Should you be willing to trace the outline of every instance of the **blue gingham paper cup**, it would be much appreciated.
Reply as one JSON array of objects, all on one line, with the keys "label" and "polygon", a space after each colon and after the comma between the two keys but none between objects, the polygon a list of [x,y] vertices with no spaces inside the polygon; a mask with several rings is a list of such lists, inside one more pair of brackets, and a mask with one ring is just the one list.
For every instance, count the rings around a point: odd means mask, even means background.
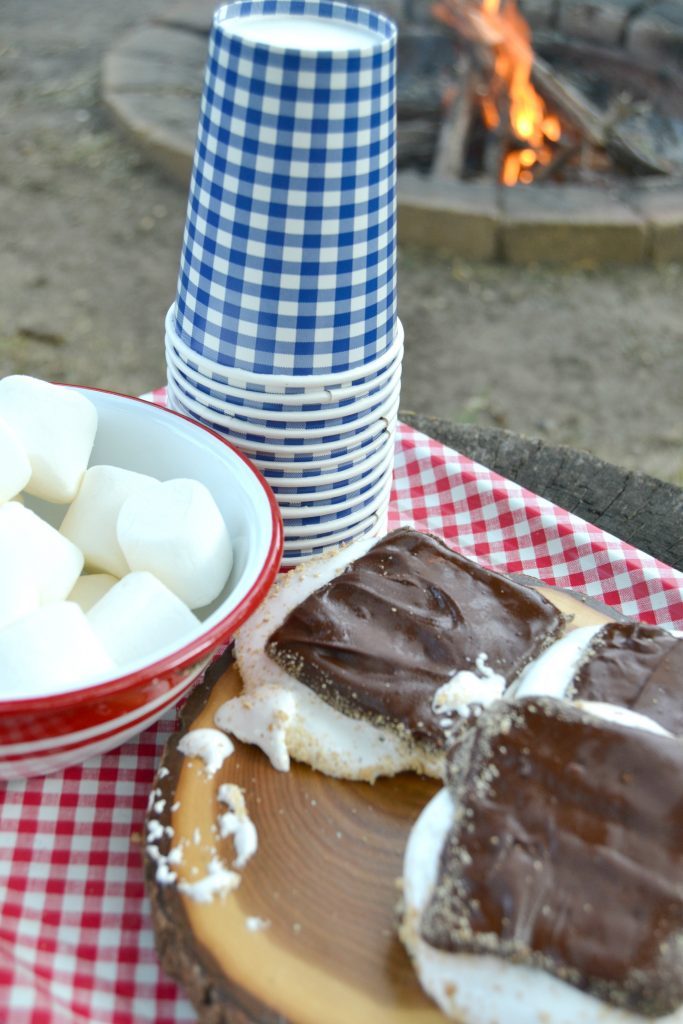
[{"label": "blue gingham paper cup", "polygon": [[[285,491],[279,493],[275,492],[279,506],[284,518],[296,518],[297,512],[301,516],[323,514],[334,511],[372,497],[381,487],[382,481],[393,472],[393,463],[384,467],[382,472],[373,474],[369,483],[365,483],[360,487],[351,487],[346,490],[333,491],[330,497],[316,497],[303,502],[292,501],[289,493]],[[326,492],[320,491],[321,496]]]},{"label": "blue gingham paper cup", "polygon": [[363,518],[351,524],[341,524],[334,532],[324,532],[307,535],[302,537],[292,533],[288,543],[286,532],[284,551],[288,554],[294,548],[303,553],[307,550],[314,550],[323,544],[326,549],[335,547],[365,533],[373,527],[379,518],[379,512],[375,511]]},{"label": "blue gingham paper cup", "polygon": [[319,457],[317,461],[305,461],[288,462],[263,458],[256,453],[248,456],[264,475],[278,494],[287,482],[296,480],[302,487],[311,487],[322,485],[322,481],[328,481],[332,474],[359,474],[379,453],[383,456],[389,449],[393,451],[395,428],[389,427],[379,436],[355,452],[339,454],[334,452],[325,457]]},{"label": "blue gingham paper cup", "polygon": [[379,466],[383,467],[394,459],[394,438],[387,430],[370,454],[363,453],[362,460],[334,464],[328,467],[318,463],[314,469],[302,472],[301,464],[294,464],[290,470],[283,470],[279,463],[274,467],[263,459],[257,457],[252,459],[267,479],[277,496],[289,501],[295,496],[305,501],[314,498],[319,494],[335,493],[352,484],[360,486],[368,473],[374,472]]},{"label": "blue gingham paper cup", "polygon": [[385,506],[380,508],[371,516],[352,527],[332,535],[326,535],[318,539],[308,539],[300,541],[285,542],[283,557],[281,563],[283,568],[291,567],[315,555],[322,554],[349,542],[364,537],[377,537],[382,536],[387,532],[388,524],[388,510],[389,502],[387,498]]},{"label": "blue gingham paper cup", "polygon": [[398,419],[399,398],[397,394],[378,414],[374,414],[369,421],[354,431],[344,432],[329,432],[319,433],[312,437],[308,434],[301,436],[300,432],[292,432],[291,436],[286,433],[275,438],[269,435],[247,434],[235,431],[231,426],[229,433],[235,439],[234,443],[248,452],[267,451],[284,458],[298,457],[304,455],[319,457],[323,452],[330,453],[353,452],[379,436]]},{"label": "blue gingham paper cup", "polygon": [[278,497],[278,503],[283,520],[287,524],[300,525],[308,521],[324,521],[318,517],[333,516],[346,511],[367,506],[375,501],[377,495],[385,489],[391,471],[386,471],[380,477],[359,493],[354,492],[348,495],[344,495],[331,501],[310,502],[303,505],[295,505],[289,504]]},{"label": "blue gingham paper cup", "polygon": [[171,409],[188,417],[217,432],[262,468],[285,473],[297,473],[304,477],[323,471],[331,471],[355,465],[359,468],[387,438],[388,434],[395,430],[399,403],[389,416],[384,417],[377,423],[363,429],[353,437],[288,445],[268,440],[251,440],[208,419],[190,403],[186,403],[179,397],[172,380],[167,378],[167,400]]},{"label": "blue gingham paper cup", "polygon": [[167,353],[170,347],[187,369],[200,374],[209,381],[229,388],[231,393],[238,391],[245,401],[264,402],[270,407],[280,402],[284,408],[290,405],[314,403],[333,404],[353,395],[365,393],[379,382],[402,357],[405,337],[402,323],[397,316],[392,344],[374,360],[363,368],[309,375],[305,377],[288,374],[260,374],[236,368],[223,367],[193,350],[179,338],[175,325],[175,302],[167,312],[165,323]]},{"label": "blue gingham paper cup", "polygon": [[372,532],[386,521],[390,492],[387,488],[381,501],[371,513],[353,523],[344,523],[340,521],[338,525],[333,531],[329,531],[326,526],[321,526],[318,532],[301,536],[293,530],[289,534],[286,527],[285,531],[284,558],[296,557],[300,560],[315,553],[322,553],[356,538]]},{"label": "blue gingham paper cup", "polygon": [[357,503],[350,503],[347,508],[340,507],[324,514],[301,517],[299,519],[283,517],[283,524],[285,535],[290,543],[310,538],[318,539],[328,531],[352,527],[361,521],[376,513],[378,507],[385,499],[387,492],[387,486],[386,482],[373,496]]},{"label": "blue gingham paper cup", "polygon": [[382,14],[329,0],[240,0],[217,9],[213,19],[178,278],[174,326],[183,343],[221,367],[235,368],[259,375],[284,374],[300,377],[364,367],[393,344],[396,315],[396,26]]},{"label": "blue gingham paper cup", "polygon": [[195,401],[182,390],[170,373],[167,377],[167,390],[174,403],[180,405],[186,414],[215,430],[219,429],[234,445],[247,454],[256,453],[268,453],[275,457],[293,458],[308,457],[316,459],[325,452],[351,452],[382,433],[385,428],[396,420],[400,394],[398,390],[390,396],[379,410],[359,419],[358,423],[342,428],[335,426],[314,430],[293,426],[291,430],[267,428],[261,425],[252,426],[213,410]]},{"label": "blue gingham paper cup", "polygon": [[293,447],[284,450],[271,442],[255,445],[242,445],[231,432],[212,422],[185,405],[177,396],[172,380],[168,379],[167,401],[170,408],[187,416],[218,433],[244,452],[267,477],[272,486],[281,481],[284,487],[289,483],[296,488],[315,487],[318,483],[344,479],[343,474],[359,476],[393,447],[397,418],[396,414],[381,423],[377,429],[365,429],[350,444],[314,444],[305,448]]},{"label": "blue gingham paper cup", "polygon": [[201,404],[241,419],[273,426],[285,424],[308,424],[312,428],[328,425],[333,422],[350,423],[362,412],[380,407],[387,394],[400,385],[402,362],[400,357],[365,391],[356,396],[352,394],[334,403],[302,403],[295,400],[298,396],[285,396],[290,401],[283,407],[282,403],[262,402],[255,403],[243,397],[245,392],[212,381],[186,366],[167,340],[166,351],[167,372],[174,378],[181,389]]},{"label": "blue gingham paper cup", "polygon": [[271,439],[285,445],[291,445],[324,439],[340,440],[344,437],[349,437],[382,418],[387,410],[399,401],[401,383],[400,374],[389,381],[383,393],[368,400],[362,399],[354,406],[348,408],[343,416],[327,416],[323,413],[289,413],[276,418],[276,414],[266,414],[266,418],[247,416],[243,408],[233,406],[196,388],[177,371],[172,371],[169,366],[168,374],[181,400],[198,412],[201,406],[201,414],[223,427],[250,440]]}]

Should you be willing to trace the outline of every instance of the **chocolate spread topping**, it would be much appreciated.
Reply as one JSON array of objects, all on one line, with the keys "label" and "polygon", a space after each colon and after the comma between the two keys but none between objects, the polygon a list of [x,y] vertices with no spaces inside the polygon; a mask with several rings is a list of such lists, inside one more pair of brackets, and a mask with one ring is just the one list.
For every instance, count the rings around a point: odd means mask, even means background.
[{"label": "chocolate spread topping", "polygon": [[352,717],[364,717],[408,731],[417,740],[439,748],[444,745],[444,731],[432,709],[433,693],[460,669],[474,670],[476,658],[486,653],[488,668],[510,680],[560,631],[565,618],[540,593],[478,566],[434,537],[405,528],[389,534],[335,578],[303,601],[271,635],[266,651],[286,670],[330,703]]},{"label": "chocolate spread topping", "polygon": [[683,640],[660,628],[639,623],[615,624],[604,626],[597,635],[589,656],[580,667],[574,678],[571,695],[572,699],[599,701],[621,705],[648,716],[675,735],[683,735]]},{"label": "chocolate spread topping", "polygon": [[683,742],[602,721],[554,700],[529,698],[514,704],[495,703],[449,754],[449,783],[456,809],[453,828],[442,851],[438,882],[422,920],[422,933],[427,942],[443,950],[491,953],[544,968],[604,1000],[651,1017],[669,1013],[683,1002]]}]

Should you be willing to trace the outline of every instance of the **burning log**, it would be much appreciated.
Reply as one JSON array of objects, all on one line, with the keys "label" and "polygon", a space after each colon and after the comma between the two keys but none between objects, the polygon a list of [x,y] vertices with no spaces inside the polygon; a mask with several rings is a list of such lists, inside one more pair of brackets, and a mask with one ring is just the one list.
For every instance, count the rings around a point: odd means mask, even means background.
[{"label": "burning log", "polygon": [[[432,9],[434,16],[469,43],[474,64],[487,79],[492,97],[504,81],[510,94],[507,103],[495,102],[497,120],[509,110],[509,125],[498,131],[498,144],[502,134],[510,137],[510,152],[503,163],[501,175],[504,184],[513,184],[517,174],[524,180],[542,180],[547,178],[551,165],[556,170],[568,160],[577,143],[563,145],[561,154],[548,153],[546,141],[559,141],[560,133],[554,126],[549,132],[544,120],[545,105],[534,86],[588,144],[607,153],[616,163],[633,173],[669,173],[670,167],[633,132],[625,131],[612,116],[603,114],[567,80],[533,51],[527,26],[517,11],[514,0],[481,0],[481,6],[474,0],[437,0]],[[514,151],[526,142],[537,159],[530,165],[522,160],[517,167]],[[521,168],[535,165],[536,161],[546,170],[524,173]],[[494,129],[498,123],[494,119],[489,125]]]},{"label": "burning log", "polygon": [[573,142],[566,142],[560,141],[557,146],[552,157],[548,163],[540,167],[534,174],[534,181],[539,182],[550,180],[560,171],[564,168],[567,163],[578,155],[581,149],[581,144]]},{"label": "burning log", "polygon": [[432,167],[432,173],[435,177],[452,178],[461,178],[464,170],[466,142],[473,115],[475,94],[480,75],[474,68],[472,59],[466,55],[459,62],[457,79],[449,96],[445,98],[446,112],[443,119]]},{"label": "burning log", "polygon": [[605,148],[606,138],[604,119],[597,108],[567,81],[550,67],[542,58],[534,53],[532,69],[532,78],[545,97],[568,119],[586,140],[596,147]]},{"label": "burning log", "polygon": [[548,100],[578,129],[586,140],[598,148],[604,149],[617,164],[634,173],[671,173],[671,166],[657,155],[648,151],[646,143],[625,130],[619,123],[620,112],[603,114],[585,97],[535,53],[533,61],[532,79]]}]

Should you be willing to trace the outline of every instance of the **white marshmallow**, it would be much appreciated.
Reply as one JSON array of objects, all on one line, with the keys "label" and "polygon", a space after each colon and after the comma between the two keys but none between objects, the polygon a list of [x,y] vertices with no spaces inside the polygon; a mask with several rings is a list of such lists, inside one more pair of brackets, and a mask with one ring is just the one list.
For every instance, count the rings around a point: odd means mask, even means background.
[{"label": "white marshmallow", "polygon": [[84,612],[88,612],[117,582],[117,577],[103,572],[80,576],[68,596],[68,600],[77,604]]},{"label": "white marshmallow", "polygon": [[12,501],[0,506],[0,568],[6,581],[15,576],[18,581],[27,580],[37,587],[40,604],[64,600],[72,589],[82,570],[84,561],[82,553],[75,545],[37,515],[19,503]]},{"label": "white marshmallow", "polygon": [[92,607],[87,616],[92,627],[111,657],[121,666],[140,661],[181,646],[199,626],[199,621],[182,601],[149,572],[132,572],[119,581]]},{"label": "white marshmallow", "polygon": [[117,530],[118,540],[131,570],[147,570],[155,575],[191,608],[202,607],[217,598],[227,581],[232,565],[232,546],[223,517],[208,489],[199,481],[187,479],[174,479],[150,487],[129,497],[120,511]]},{"label": "white marshmallow", "polygon": [[97,411],[92,402],[77,391],[24,375],[12,375],[0,380],[0,414],[15,431],[26,450],[32,469],[31,477],[25,487],[28,493],[52,502],[65,503],[72,501],[77,492],[93,447],[97,425]]},{"label": "white marshmallow", "polygon": [[0,629],[22,617],[37,608],[40,603],[37,582],[24,571],[19,571],[24,567],[13,565],[9,567],[4,563],[0,575]]},{"label": "white marshmallow", "polygon": [[26,450],[17,434],[7,422],[0,418],[0,504],[16,497],[29,481],[31,476],[31,465]]},{"label": "white marshmallow", "polygon": [[86,567],[91,570],[102,571],[120,578],[129,572],[129,567],[118,541],[116,530],[117,520],[121,507],[129,496],[152,483],[158,482],[152,477],[114,466],[96,465],[86,471],[77,495],[67,511],[59,531],[83,551]]},{"label": "white marshmallow", "polygon": [[115,666],[96,636],[81,609],[72,602],[55,602],[39,608],[0,630],[0,663],[2,670],[0,693],[2,699],[9,699],[43,695],[75,689],[86,683],[99,681],[114,674]]}]

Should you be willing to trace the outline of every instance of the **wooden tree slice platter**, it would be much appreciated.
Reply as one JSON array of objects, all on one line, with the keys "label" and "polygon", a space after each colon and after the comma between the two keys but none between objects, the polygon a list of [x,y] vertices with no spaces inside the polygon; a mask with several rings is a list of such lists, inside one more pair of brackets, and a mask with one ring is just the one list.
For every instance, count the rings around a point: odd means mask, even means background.
[{"label": "wooden tree slice platter", "polygon": [[[151,901],[158,952],[164,969],[181,983],[194,1003],[201,1024],[437,1024],[445,1019],[422,992],[397,932],[403,854],[408,834],[421,809],[439,788],[438,782],[407,774],[369,784],[334,780],[296,763],[288,773],[276,772],[260,749],[235,742],[235,751],[212,778],[207,775],[201,759],[185,757],[176,749],[180,738],[193,728],[212,727],[216,708],[242,689],[239,674],[229,651],[211,668],[184,708],[179,732],[169,741],[156,779],[151,815],[172,832],[159,842],[162,853],[184,840],[182,862],[173,868],[181,879],[193,881],[206,875],[210,859],[217,853],[227,866],[234,860],[232,839],[217,839],[216,821],[227,808],[216,799],[219,785],[234,782],[244,790],[247,808],[258,832],[259,848],[242,872],[241,886],[228,895],[204,904],[181,893],[175,884],[158,884],[154,860],[146,858],[146,882]],[[564,610],[575,615],[572,627],[611,619],[609,611],[550,588],[540,588]],[[251,917],[269,922],[265,930],[249,930]]]}]

